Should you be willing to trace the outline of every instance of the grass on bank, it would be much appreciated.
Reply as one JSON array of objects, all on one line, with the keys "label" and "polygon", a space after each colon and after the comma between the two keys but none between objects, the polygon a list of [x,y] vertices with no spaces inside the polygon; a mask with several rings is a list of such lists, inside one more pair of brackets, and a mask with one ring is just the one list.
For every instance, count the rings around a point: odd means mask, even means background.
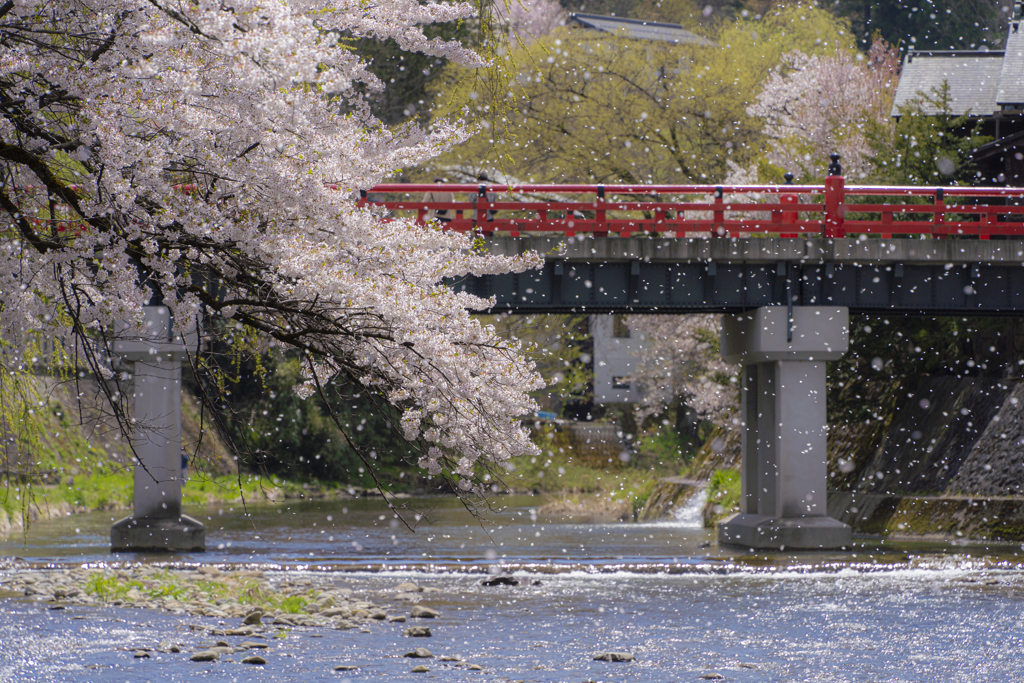
[{"label": "grass on bank", "polygon": [[739,510],[741,491],[740,471],[726,468],[715,470],[709,479],[704,516],[705,526],[712,527],[719,521]]},{"label": "grass on bank", "polygon": [[[6,486],[0,488],[0,507],[10,519],[19,519],[30,504],[39,507],[59,507],[66,504],[77,510],[129,510],[132,505],[134,484],[132,471],[120,469],[110,472],[74,476],[58,485],[50,484],[7,482]],[[262,478],[255,475],[224,475],[213,477],[191,477],[183,487],[183,505],[187,507],[199,507],[216,502],[238,502],[244,497],[245,501],[254,502],[308,496],[311,492],[328,493],[345,487],[341,484],[320,482],[306,483],[286,481],[276,477]]]},{"label": "grass on bank", "polygon": [[534,440],[541,448],[541,455],[520,459],[511,473],[502,480],[513,491],[529,491],[560,498],[577,505],[586,498],[604,499],[608,503],[626,504],[633,514],[642,508],[661,477],[686,475],[687,463],[692,454],[681,449],[679,437],[667,430],[641,434],[627,458],[620,456],[618,447],[606,449],[600,455],[581,453],[573,448],[569,434],[554,424],[542,424],[535,427]]},{"label": "grass on bank", "polygon": [[83,591],[103,602],[127,601],[129,592],[134,590],[150,600],[172,599],[180,602],[195,601],[217,604],[226,601],[245,606],[262,608],[265,613],[277,610],[288,613],[299,613],[315,600],[317,592],[311,589],[297,593],[287,594],[272,590],[267,584],[245,576],[222,575],[215,578],[208,578],[195,575],[183,575],[166,570],[141,578],[129,578],[120,572],[94,572],[84,584]]}]

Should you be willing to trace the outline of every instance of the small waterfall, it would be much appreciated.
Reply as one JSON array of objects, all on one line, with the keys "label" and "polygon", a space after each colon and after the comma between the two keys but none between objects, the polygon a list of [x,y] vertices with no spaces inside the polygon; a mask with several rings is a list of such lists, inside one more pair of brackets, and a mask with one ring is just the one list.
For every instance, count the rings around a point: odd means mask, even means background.
[{"label": "small waterfall", "polygon": [[703,509],[707,497],[706,492],[706,488],[700,488],[686,500],[685,504],[675,509],[672,514],[674,525],[686,528],[704,528],[703,515]]}]

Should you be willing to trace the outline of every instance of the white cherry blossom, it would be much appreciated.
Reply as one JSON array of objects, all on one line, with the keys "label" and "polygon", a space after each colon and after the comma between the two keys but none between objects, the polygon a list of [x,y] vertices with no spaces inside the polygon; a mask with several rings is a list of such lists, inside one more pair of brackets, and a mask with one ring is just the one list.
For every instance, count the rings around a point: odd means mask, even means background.
[{"label": "white cherry blossom", "polygon": [[505,342],[469,314],[488,302],[448,288],[444,279],[537,267],[540,257],[501,258],[479,254],[468,237],[386,216],[358,205],[359,192],[464,140],[468,133],[461,120],[437,120],[426,131],[411,124],[389,129],[372,117],[356,86],[383,88],[348,45],[353,38],[371,36],[472,67],[484,65],[478,55],[458,43],[426,38],[421,27],[431,23],[464,20],[474,15],[470,4],[390,0],[373,4],[356,0],[20,0],[0,5],[0,209],[6,218],[0,240],[0,337],[8,349],[4,362],[19,365],[19,351],[42,337],[53,339],[100,375],[108,371],[108,343],[118,322],[141,320],[142,305],[160,295],[183,332],[200,320],[223,316],[306,353],[311,366],[305,394],[335,376],[363,385],[400,408],[405,436],[423,445],[422,467],[472,480],[477,462],[504,462],[535,449],[516,418],[536,408],[527,393],[542,384],[516,343]]}]

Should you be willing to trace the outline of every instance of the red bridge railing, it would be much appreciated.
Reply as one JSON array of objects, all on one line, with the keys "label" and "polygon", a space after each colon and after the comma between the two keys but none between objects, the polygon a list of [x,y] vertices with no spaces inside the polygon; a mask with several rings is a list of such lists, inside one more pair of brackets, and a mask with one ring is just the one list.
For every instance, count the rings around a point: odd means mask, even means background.
[{"label": "red bridge railing", "polygon": [[[823,185],[734,186],[696,185],[547,185],[383,184],[361,193],[360,203],[383,206],[397,215],[410,215],[422,223],[442,212],[444,229],[485,234],[563,233],[569,237],[579,233],[628,237],[639,232],[679,237],[718,236],[844,237],[854,235],[956,237],[1024,236],[1024,188],[851,186],[846,187],[842,176],[829,176]],[[423,201],[429,192],[433,201]]]}]

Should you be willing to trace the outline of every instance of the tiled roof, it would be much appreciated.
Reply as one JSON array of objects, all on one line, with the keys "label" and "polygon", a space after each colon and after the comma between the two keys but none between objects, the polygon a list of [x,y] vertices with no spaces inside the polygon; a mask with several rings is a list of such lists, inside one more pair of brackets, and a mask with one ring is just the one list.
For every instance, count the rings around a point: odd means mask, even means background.
[{"label": "tiled roof", "polygon": [[[1004,69],[1003,51],[929,51],[908,53],[903,67],[891,115],[899,115],[898,108],[923,93],[929,95],[946,81],[949,88],[951,114],[958,115],[990,116],[998,110],[997,93],[1000,89],[1001,73]],[[938,113],[933,106],[926,104],[923,109],[924,113],[931,114]],[[1018,90],[1024,85],[1018,81]]]},{"label": "tiled roof", "polygon": [[1024,105],[1024,30],[1019,30],[1019,21],[1013,21],[1007,39],[996,101],[1000,105],[1009,104]]},{"label": "tiled roof", "polygon": [[687,30],[683,29],[681,25],[624,18],[576,13],[571,13],[570,21],[585,28],[613,34],[632,39],[663,41],[682,44],[689,43],[713,46],[712,42]]}]

